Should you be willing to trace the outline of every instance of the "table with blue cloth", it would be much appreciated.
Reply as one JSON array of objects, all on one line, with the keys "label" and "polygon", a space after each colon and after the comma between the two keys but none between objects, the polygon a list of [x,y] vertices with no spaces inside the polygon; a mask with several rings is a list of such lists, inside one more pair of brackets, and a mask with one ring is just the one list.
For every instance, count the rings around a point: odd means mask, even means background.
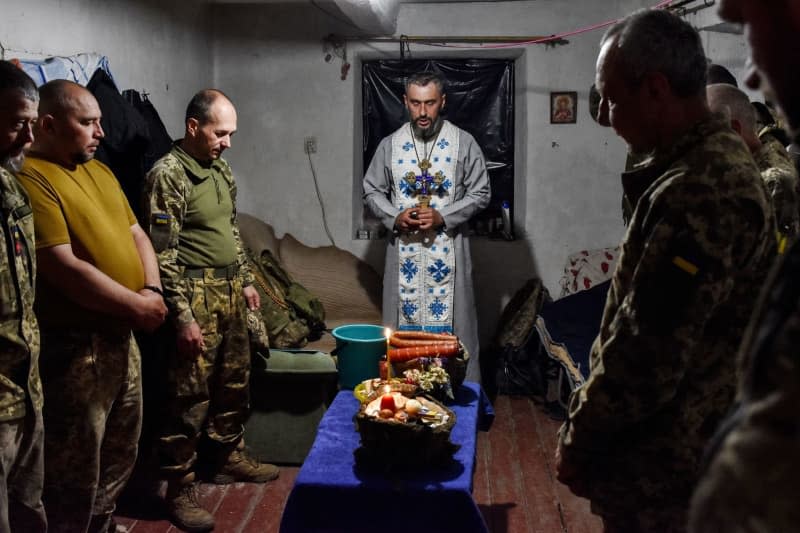
[{"label": "table with blue cloth", "polygon": [[339,392],[320,423],[315,441],[308,456],[300,469],[282,515],[280,533],[340,532],[345,533],[387,533],[432,532],[487,533],[487,527],[472,495],[472,480],[476,455],[477,430],[488,430],[495,413],[479,384],[466,382],[455,391],[455,400],[446,405],[456,414],[456,423],[451,431],[450,440],[460,446],[453,460],[439,468],[430,467],[423,470],[383,473],[356,466],[354,452],[361,443],[353,419],[359,408],[359,402],[348,389]]}]

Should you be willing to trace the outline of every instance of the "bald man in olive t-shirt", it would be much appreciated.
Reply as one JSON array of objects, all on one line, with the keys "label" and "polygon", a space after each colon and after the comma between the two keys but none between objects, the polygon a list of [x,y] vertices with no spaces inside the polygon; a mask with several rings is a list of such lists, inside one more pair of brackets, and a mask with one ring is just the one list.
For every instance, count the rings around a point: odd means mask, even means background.
[{"label": "bald man in olive t-shirt", "polygon": [[40,87],[39,121],[35,133],[36,139],[18,177],[29,194],[33,209],[38,269],[36,306],[41,330],[40,370],[44,393],[45,459],[44,504],[50,532],[103,532],[114,530],[112,514],[117,499],[129,477],[136,459],[142,407],[139,352],[131,329],[155,330],[166,316],[155,253],[146,234],[138,224],[115,177],[105,165],[92,159],[103,133],[99,106],[91,93],[78,84],[57,79]]}]

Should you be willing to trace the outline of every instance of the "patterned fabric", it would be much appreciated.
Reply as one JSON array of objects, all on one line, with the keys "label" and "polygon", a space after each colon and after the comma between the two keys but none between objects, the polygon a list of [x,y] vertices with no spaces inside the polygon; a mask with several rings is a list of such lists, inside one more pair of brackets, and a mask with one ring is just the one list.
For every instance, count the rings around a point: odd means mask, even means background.
[{"label": "patterned fabric", "polygon": [[34,533],[43,533],[47,532],[46,514],[41,500],[44,476],[44,446],[42,412],[31,408],[24,418],[0,423],[0,532],[5,533],[17,532]]},{"label": "patterned fabric", "polygon": [[[172,151],[157,162],[146,177],[143,195],[143,219],[158,258],[165,299],[175,325],[185,325],[191,323],[193,318],[190,307],[191,294],[189,281],[182,276],[183,266],[178,262],[179,245],[194,229],[186,223],[187,212],[196,207],[192,202],[195,183],[189,171],[176,153],[179,149],[176,145]],[[215,162],[215,167],[221,175],[221,181],[227,184],[233,206],[230,222],[236,249],[236,263],[245,285],[251,285],[254,279],[249,267],[236,220],[236,186],[230,166],[221,159]]]},{"label": "patterned fabric", "polygon": [[[147,175],[144,193],[144,216],[159,262],[161,278],[166,300],[176,329],[195,320],[202,331],[206,349],[198,358],[186,358],[175,350],[175,331],[165,328],[165,333],[169,335],[167,411],[166,420],[159,443],[162,468],[166,471],[188,471],[197,458],[198,437],[203,434],[213,442],[228,444],[237,442],[243,434],[243,426],[249,403],[250,351],[243,286],[252,284],[254,279],[240,236],[236,216],[236,187],[230,166],[222,159],[214,161],[206,176],[196,176],[200,171],[184,156],[177,144],[171,152],[159,160]],[[202,206],[195,201],[198,179],[227,185],[232,203],[230,221],[236,252],[237,275],[231,280],[216,277],[215,268],[205,268],[202,278],[182,276],[186,266],[179,263],[179,246],[195,231],[202,231],[197,225],[211,213],[197,213],[193,218],[186,215]],[[213,266],[213,250],[206,250]]]},{"label": "patterned fabric", "polygon": [[102,69],[112,78],[107,56],[91,53],[84,53],[71,56],[61,56],[49,57],[43,60],[29,59],[22,59],[18,60],[24,71],[35,81],[36,85],[40,86],[49,81],[56,79],[64,79],[76,82],[81,85],[86,86],[97,69]]},{"label": "patterned fabric", "polygon": [[0,206],[2,213],[3,246],[0,252],[0,422],[23,418],[26,412],[26,397],[30,399],[35,409],[40,410],[43,402],[38,366],[40,341],[38,323],[33,311],[35,268],[35,247],[32,211],[26,194],[13,176],[0,167]]},{"label": "patterned fabric", "polygon": [[202,331],[207,348],[198,358],[186,358],[173,351],[168,363],[167,422],[159,442],[162,469],[166,472],[185,472],[191,469],[197,458],[198,437],[204,435],[213,442],[227,444],[238,442],[245,431],[243,426],[249,406],[250,353],[245,304],[240,280],[222,280],[206,275],[205,279],[188,280],[193,297],[191,311]]},{"label": "patterned fabric", "polygon": [[[401,235],[398,243],[399,285],[399,318],[398,329],[443,332],[453,332],[453,296],[455,263],[452,238],[444,228],[437,230]],[[401,210],[419,205],[419,196],[426,174],[419,169],[417,157],[427,157],[432,166],[427,172],[427,176],[439,176],[442,182],[430,190],[430,207],[440,210],[452,202],[452,191],[459,144],[459,130],[448,121],[444,122],[439,134],[431,147],[417,138],[415,147],[410,127],[401,128],[392,135],[392,174],[402,178],[395,181],[393,196],[397,208]],[[417,178],[413,185],[404,178],[409,175]]]},{"label": "patterned fabric", "polygon": [[42,336],[42,379],[47,400],[44,407],[45,441],[45,479],[43,499],[51,533],[71,533],[85,531],[92,516],[110,514],[134,467],[142,418],[142,398],[139,349],[131,333],[92,333],[73,331],[45,331]]},{"label": "patterned fabric", "polygon": [[611,278],[619,258],[620,246],[588,251],[584,250],[573,254],[568,257],[560,283],[562,289],[560,297],[564,297],[580,291],[589,289]]},{"label": "patterned fabric", "polygon": [[638,512],[642,501],[652,508],[673,506],[687,508],[692,488],[697,479],[702,451],[733,401],[736,379],[734,357],[766,274],[776,255],[774,218],[763,182],[746,146],[720,115],[700,122],[669,148],[655,154],[652,161],[623,175],[624,191],[635,207],[609,291],[599,333],[591,351],[589,379],[571,397],[568,420],[561,428],[559,442],[564,480],[577,495],[588,497],[601,516],[614,516]]},{"label": "patterned fabric", "polygon": [[740,352],[741,383],[740,388],[740,407],[722,427],[712,451],[710,465],[693,495],[689,524],[691,532],[773,533],[797,531],[800,526],[800,507],[798,503],[798,481],[800,477],[800,417],[797,412],[800,401],[800,356],[798,352],[800,331],[800,242],[795,242],[766,288],[754,314]]},{"label": "patterned fabric", "polygon": [[753,155],[770,196],[775,210],[777,227],[781,234],[792,240],[797,236],[800,229],[800,201],[798,201],[798,176],[797,171],[784,146],[776,139],[770,135],[766,135],[763,141],[762,147]]}]

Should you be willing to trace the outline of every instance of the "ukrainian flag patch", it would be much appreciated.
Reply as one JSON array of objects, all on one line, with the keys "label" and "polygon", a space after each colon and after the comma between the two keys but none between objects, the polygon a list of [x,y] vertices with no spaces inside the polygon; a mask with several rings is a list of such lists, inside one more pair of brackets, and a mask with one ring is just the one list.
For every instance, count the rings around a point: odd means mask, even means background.
[{"label": "ukrainian flag patch", "polygon": [[698,266],[684,258],[680,256],[675,256],[672,260],[673,264],[682,270],[693,276],[696,275],[699,270]]},{"label": "ukrainian flag patch", "polygon": [[153,223],[156,225],[164,225],[169,224],[171,217],[170,215],[166,214],[159,213],[153,215]]}]

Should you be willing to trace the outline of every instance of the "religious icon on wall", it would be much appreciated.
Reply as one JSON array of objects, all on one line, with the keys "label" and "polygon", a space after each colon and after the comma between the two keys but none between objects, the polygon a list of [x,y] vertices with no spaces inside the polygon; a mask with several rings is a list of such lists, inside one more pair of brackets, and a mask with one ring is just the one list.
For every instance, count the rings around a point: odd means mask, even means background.
[{"label": "religious icon on wall", "polygon": [[550,97],[550,122],[554,124],[569,123],[576,123],[577,92],[551,92]]}]

